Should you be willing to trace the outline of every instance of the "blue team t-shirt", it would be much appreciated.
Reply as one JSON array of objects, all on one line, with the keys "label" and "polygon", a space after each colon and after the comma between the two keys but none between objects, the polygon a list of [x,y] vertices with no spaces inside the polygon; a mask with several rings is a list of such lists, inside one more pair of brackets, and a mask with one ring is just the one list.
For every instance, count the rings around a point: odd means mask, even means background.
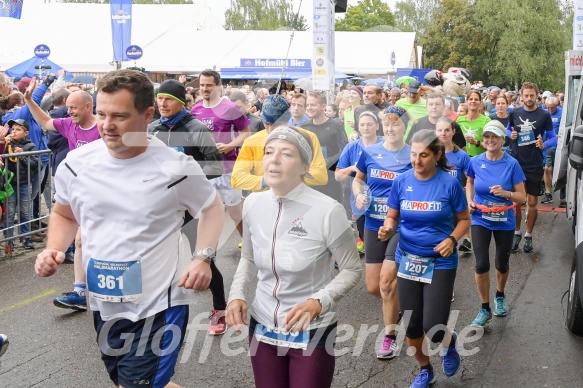
[{"label": "blue team t-shirt", "polygon": [[[513,191],[515,185],[527,180],[517,160],[506,153],[500,160],[493,161],[486,158],[485,153],[471,159],[467,174],[469,178],[474,178],[474,202],[488,206],[507,206],[513,204],[508,199],[496,196],[490,193],[490,187],[496,185],[500,185],[504,190]],[[509,209],[503,212],[491,213],[483,213],[478,208],[472,213],[471,220],[471,224],[482,226],[491,230],[514,230],[516,226],[515,223],[515,209]]]},{"label": "blue team t-shirt", "polygon": [[429,180],[420,180],[415,178],[413,170],[407,171],[395,179],[389,198],[389,207],[397,210],[401,213],[399,226],[400,234],[399,244],[395,256],[395,262],[400,263],[403,251],[423,257],[431,257],[436,258],[435,269],[456,269],[458,264],[458,254],[456,249],[451,256],[443,258],[433,249],[454,231],[454,221],[456,214],[465,211],[468,206],[464,191],[457,179],[442,169],[438,169],[437,173]]},{"label": "blue team t-shirt", "polygon": [[463,185],[463,181],[464,173],[466,173],[470,162],[470,157],[463,150],[459,149],[457,152],[451,151],[446,153],[447,163],[450,166],[455,167],[448,172],[453,176]]},{"label": "blue team t-shirt", "polygon": [[[361,138],[356,141],[348,143],[343,150],[336,167],[341,169],[356,165],[365,147],[363,143],[362,138]],[[356,207],[354,195],[351,188],[350,202],[351,208],[353,215],[357,218],[361,216],[365,213],[366,209],[359,209]],[[352,187],[352,183],[355,176],[353,172],[350,176],[350,187]],[[382,137],[377,137],[377,143],[381,143],[384,141]]]},{"label": "blue team t-shirt", "polygon": [[396,152],[387,150],[382,142],[365,148],[364,152],[361,154],[356,166],[358,170],[366,174],[366,182],[368,189],[369,205],[365,213],[365,229],[369,230],[376,231],[383,225],[388,211],[388,198],[394,180],[401,174],[411,169],[410,155],[411,151],[409,146],[405,144],[401,150]]}]

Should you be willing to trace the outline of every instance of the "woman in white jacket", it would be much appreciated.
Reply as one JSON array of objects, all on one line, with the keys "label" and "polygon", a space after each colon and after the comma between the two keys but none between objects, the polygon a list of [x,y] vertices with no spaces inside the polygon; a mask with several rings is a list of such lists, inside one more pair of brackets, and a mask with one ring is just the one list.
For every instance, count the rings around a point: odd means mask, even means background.
[{"label": "woman in white jacket", "polygon": [[[308,187],[303,183],[313,156],[313,149],[308,136],[296,128],[281,126],[272,131],[266,141],[263,162],[265,184],[272,190],[250,195],[245,202],[243,212],[243,246],[241,259],[232,284],[227,307],[227,323],[242,332],[243,324],[249,324],[251,357],[256,387],[331,387],[335,363],[333,348],[337,326],[336,302],[357,284],[362,271],[353,231],[342,206],[331,198]],[[251,306],[251,320],[247,318],[246,290],[257,276],[258,281],[254,300]],[[341,272],[332,280],[332,273],[335,259]]]}]

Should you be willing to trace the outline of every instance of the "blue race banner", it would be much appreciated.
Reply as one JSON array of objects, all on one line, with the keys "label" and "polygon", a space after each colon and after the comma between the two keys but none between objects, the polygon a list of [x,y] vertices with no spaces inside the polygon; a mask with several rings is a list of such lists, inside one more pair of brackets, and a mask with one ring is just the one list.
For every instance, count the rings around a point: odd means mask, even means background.
[{"label": "blue race banner", "polygon": [[113,61],[130,61],[126,54],[126,48],[130,45],[131,39],[131,22],[132,0],[111,0],[110,4],[112,33],[113,55]]},{"label": "blue race banner", "polygon": [[2,0],[0,3],[1,8],[0,9],[0,17],[7,17],[11,18],[20,19],[22,11],[23,3],[24,0]]}]

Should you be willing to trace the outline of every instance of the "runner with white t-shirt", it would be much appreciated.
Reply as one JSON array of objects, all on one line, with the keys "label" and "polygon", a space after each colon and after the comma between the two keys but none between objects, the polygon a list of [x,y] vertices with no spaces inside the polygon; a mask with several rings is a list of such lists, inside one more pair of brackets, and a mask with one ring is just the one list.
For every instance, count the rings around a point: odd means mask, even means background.
[{"label": "runner with white t-shirt", "polygon": [[[193,294],[186,289],[206,289],[210,283],[211,273],[209,263],[217,246],[224,220],[222,203],[197,162],[190,157],[169,148],[156,138],[148,139],[147,128],[154,114],[154,92],[152,84],[144,74],[129,70],[119,70],[108,73],[101,79],[97,105],[98,126],[102,139],[70,152],[55,176],[59,189],[56,194],[56,203],[50,219],[47,248],[38,255],[35,267],[36,274],[43,277],[52,276],[64,259],[64,252],[73,239],[79,224],[84,243],[83,260],[94,323],[102,358],[111,379],[116,386],[131,387],[178,387],[171,379],[188,322],[188,306]],[[180,232],[185,211],[200,219],[196,250],[191,258],[187,240]]]},{"label": "runner with white t-shirt", "polygon": [[[70,117],[62,119],[53,119],[34,102],[31,96],[37,85],[37,80],[33,79],[25,92],[24,97],[30,111],[34,118],[44,130],[58,132],[68,140],[69,149],[73,150],[100,138],[96,118],[93,114],[93,100],[90,94],[84,91],[73,91],[66,100],[67,110]],[[85,293],[86,287],[85,274],[83,270],[81,261],[82,253],[82,247],[80,233],[78,232],[75,241],[74,270],[75,277],[73,285],[73,292],[68,292],[53,300],[54,305],[61,308],[68,308],[78,311],[85,311],[87,307]],[[44,84],[37,87],[41,88],[48,88]]]}]

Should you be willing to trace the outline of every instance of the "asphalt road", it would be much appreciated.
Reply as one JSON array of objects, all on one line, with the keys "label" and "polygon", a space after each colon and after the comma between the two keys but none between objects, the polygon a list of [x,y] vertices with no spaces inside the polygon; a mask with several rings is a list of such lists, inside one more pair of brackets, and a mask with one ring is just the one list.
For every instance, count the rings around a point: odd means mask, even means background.
[{"label": "asphalt road", "polygon": [[[470,332],[468,327],[475,316],[480,305],[473,278],[474,257],[470,254],[461,258],[455,288],[455,300],[450,317],[450,326],[471,336],[464,347],[467,355],[462,357],[462,368],[456,376],[447,380],[442,373],[440,359],[434,355],[432,362],[436,368],[438,380],[435,387],[580,387],[583,383],[583,341],[564,330],[563,317],[566,301],[560,302],[568,286],[569,269],[574,248],[573,236],[564,213],[540,212],[534,240],[535,250],[532,254],[518,253],[511,256],[511,272],[506,291],[510,314],[504,318],[495,318],[483,333]],[[56,275],[47,279],[35,278],[33,270],[34,256],[30,253],[0,263],[0,332],[9,335],[11,344],[0,365],[0,387],[112,387],[103,366],[95,340],[91,312],[76,313],[54,307],[50,301],[61,293],[71,290],[73,266],[62,266]],[[414,359],[404,350],[392,361],[378,361],[375,357],[375,348],[382,332],[380,300],[368,294],[363,280],[339,303],[340,329],[336,348],[343,354],[337,358],[333,387],[408,387],[418,371]],[[194,293],[191,305],[190,328],[176,368],[175,381],[185,387],[220,386],[224,388],[253,386],[253,376],[247,354],[247,336],[230,332],[217,338],[206,336],[211,298],[209,291]],[[238,261],[238,239],[232,232],[232,225],[226,225],[223,245],[219,252],[219,266],[225,278],[227,292]]]}]

